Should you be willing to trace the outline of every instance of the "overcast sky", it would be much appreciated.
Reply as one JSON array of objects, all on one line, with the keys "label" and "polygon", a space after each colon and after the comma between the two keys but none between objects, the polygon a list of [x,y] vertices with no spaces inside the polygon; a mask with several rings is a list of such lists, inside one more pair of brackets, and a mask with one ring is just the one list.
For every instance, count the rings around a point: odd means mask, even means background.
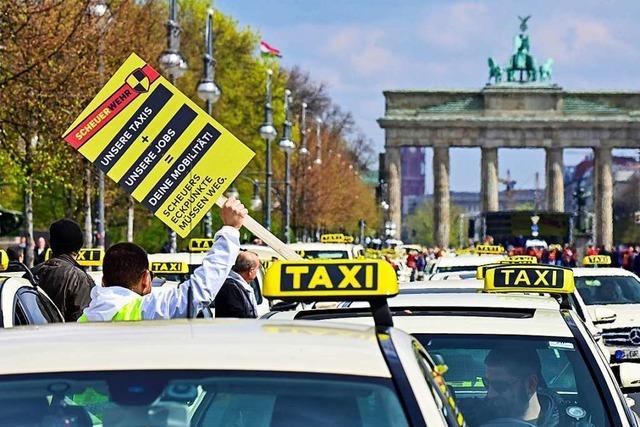
[{"label": "overcast sky", "polygon": [[[512,51],[513,38],[518,32],[518,15],[533,15],[529,22],[529,31],[533,55],[541,62],[550,56],[555,60],[553,80],[565,89],[615,89],[638,90],[640,86],[640,0],[489,0],[483,1],[425,0],[315,0],[215,0],[215,7],[236,19],[242,27],[248,26],[261,33],[264,40],[282,51],[284,66],[298,65],[311,72],[313,78],[327,83],[332,97],[342,108],[352,112],[360,129],[373,141],[376,149],[383,150],[384,134],[375,121],[384,114],[383,89],[483,88],[487,78],[487,57],[491,56],[503,64]],[[535,172],[541,172],[541,185],[544,186],[544,152],[540,150],[506,150],[500,150],[500,170],[503,177],[510,168],[519,188],[533,188]],[[480,149],[454,149],[451,153],[451,190],[479,191]],[[585,154],[585,150],[566,150],[565,164],[576,164]],[[430,150],[427,150],[427,192],[432,188]]]}]

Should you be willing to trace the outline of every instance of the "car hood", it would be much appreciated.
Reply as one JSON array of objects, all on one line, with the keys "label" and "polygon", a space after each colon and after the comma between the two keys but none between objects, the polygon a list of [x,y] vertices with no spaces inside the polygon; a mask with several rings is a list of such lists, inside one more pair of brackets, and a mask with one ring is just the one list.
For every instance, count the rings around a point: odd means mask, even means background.
[{"label": "car hood", "polygon": [[588,306],[589,312],[592,313],[598,307],[606,308],[615,312],[617,316],[615,322],[607,324],[597,325],[604,329],[621,327],[640,326],[640,304],[608,304],[606,305],[592,305]]}]

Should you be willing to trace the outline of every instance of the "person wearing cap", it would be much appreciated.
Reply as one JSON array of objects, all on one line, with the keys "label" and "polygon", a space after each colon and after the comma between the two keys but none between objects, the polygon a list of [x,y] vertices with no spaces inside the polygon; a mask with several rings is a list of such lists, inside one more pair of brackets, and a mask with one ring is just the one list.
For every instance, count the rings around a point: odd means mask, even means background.
[{"label": "person wearing cap", "polygon": [[49,260],[34,267],[32,271],[39,285],[47,294],[58,308],[67,322],[75,322],[81,315],[83,309],[90,303],[90,293],[95,284],[91,278],[79,265],[76,261],[77,254],[83,245],[83,234],[79,224],[70,219],[61,219],[51,224],[49,229],[50,235],[50,244],[52,251],[52,256]]},{"label": "person wearing cap", "polygon": [[205,256],[200,267],[196,268],[188,280],[173,288],[160,288],[152,291],[152,280],[147,253],[139,246],[132,243],[119,243],[110,247],[106,252],[103,261],[103,273],[102,286],[97,286],[92,289],[90,303],[77,322],[124,321],[178,318],[195,316],[198,311],[209,306],[227,278],[240,250],[239,230],[248,211],[237,199],[231,198],[223,206],[220,214],[224,226],[216,233],[212,247]]}]

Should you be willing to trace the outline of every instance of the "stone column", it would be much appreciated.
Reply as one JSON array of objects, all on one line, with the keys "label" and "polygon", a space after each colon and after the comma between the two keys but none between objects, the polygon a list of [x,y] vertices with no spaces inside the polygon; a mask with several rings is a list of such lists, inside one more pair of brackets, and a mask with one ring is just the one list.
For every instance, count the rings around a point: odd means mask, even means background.
[{"label": "stone column", "polygon": [[596,244],[601,245],[611,246],[613,243],[613,185],[612,162],[612,153],[610,147],[599,147],[593,150],[595,155],[594,172],[594,187],[595,191],[593,196],[595,201],[595,224]]},{"label": "stone column", "polygon": [[433,163],[434,185],[434,239],[437,246],[444,247],[449,247],[450,212],[449,175],[449,147],[434,147]]},{"label": "stone column", "polygon": [[546,149],[546,204],[547,210],[554,212],[564,212],[564,189],[563,166],[563,150],[559,147],[551,147]]},{"label": "stone column", "polygon": [[499,203],[498,152],[497,148],[481,147],[481,186],[482,208],[483,212],[492,212],[499,211]]},{"label": "stone column", "polygon": [[387,171],[389,206],[389,220],[393,222],[396,225],[394,238],[399,239],[400,237],[402,224],[402,208],[401,185],[401,152],[400,148],[392,148],[386,147],[386,153],[385,160]]}]

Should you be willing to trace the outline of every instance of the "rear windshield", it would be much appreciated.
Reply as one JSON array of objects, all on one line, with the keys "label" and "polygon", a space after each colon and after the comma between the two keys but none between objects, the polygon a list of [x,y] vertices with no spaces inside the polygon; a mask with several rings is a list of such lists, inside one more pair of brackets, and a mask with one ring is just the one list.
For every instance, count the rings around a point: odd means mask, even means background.
[{"label": "rear windshield", "polygon": [[592,277],[575,277],[576,286],[581,297],[587,305],[626,304],[636,304],[640,303],[640,283],[635,277],[629,276],[596,276]]},{"label": "rear windshield", "polygon": [[477,267],[478,266],[460,265],[456,265],[454,266],[438,266],[434,269],[434,273],[459,272],[462,271],[470,272],[468,271],[474,271]]},{"label": "rear windshield", "polygon": [[207,371],[121,371],[117,372],[94,372],[5,376],[0,378],[0,425],[25,426],[48,426],[125,425],[147,426],[252,426],[269,427],[292,426],[409,426],[390,380],[378,378],[326,375],[275,373],[250,373]]},{"label": "rear windshield", "polygon": [[308,259],[348,259],[349,255],[347,251],[315,250],[304,250],[303,258]]},{"label": "rear windshield", "polygon": [[[578,418],[588,426],[609,426],[610,421],[598,383],[590,372],[574,340],[566,338],[459,335],[438,335],[414,334],[429,352],[437,363],[443,363],[448,368],[444,376],[447,383],[453,389],[456,400],[469,425],[518,426],[517,420],[524,420],[536,425],[575,426]],[[511,420],[510,424],[499,424],[500,420]]]}]

